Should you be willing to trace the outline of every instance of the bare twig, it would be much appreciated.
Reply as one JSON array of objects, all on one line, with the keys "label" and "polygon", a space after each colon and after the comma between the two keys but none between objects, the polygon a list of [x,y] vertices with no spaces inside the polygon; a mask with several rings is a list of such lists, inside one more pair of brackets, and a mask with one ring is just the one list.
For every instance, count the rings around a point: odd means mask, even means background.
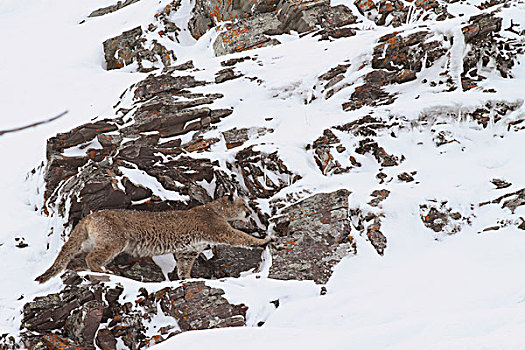
[{"label": "bare twig", "polygon": [[4,134],[15,132],[27,129],[33,127],[48,123],[53,121],[63,116],[68,113],[68,111],[64,111],[58,115],[48,119],[30,124],[25,126],[4,130],[0,130],[0,136]]}]

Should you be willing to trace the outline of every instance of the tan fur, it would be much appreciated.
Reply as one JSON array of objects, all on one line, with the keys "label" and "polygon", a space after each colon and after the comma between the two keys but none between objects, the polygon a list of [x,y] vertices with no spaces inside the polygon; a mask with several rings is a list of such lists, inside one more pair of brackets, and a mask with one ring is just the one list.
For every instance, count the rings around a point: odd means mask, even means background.
[{"label": "tan fur", "polygon": [[73,257],[83,251],[89,251],[85,261],[91,271],[102,272],[102,268],[122,251],[136,256],[150,256],[174,253],[176,258],[179,278],[190,278],[190,273],[195,259],[208,245],[225,244],[244,247],[266,246],[273,238],[259,239],[231,227],[227,221],[232,220],[245,220],[250,212],[246,202],[239,197],[229,196],[188,210],[156,212],[143,212],[128,210],[104,210],[90,215],[81,220],[71,233],[69,240],[65,243],[52,266],[35,280],[42,283],[63,271]]}]

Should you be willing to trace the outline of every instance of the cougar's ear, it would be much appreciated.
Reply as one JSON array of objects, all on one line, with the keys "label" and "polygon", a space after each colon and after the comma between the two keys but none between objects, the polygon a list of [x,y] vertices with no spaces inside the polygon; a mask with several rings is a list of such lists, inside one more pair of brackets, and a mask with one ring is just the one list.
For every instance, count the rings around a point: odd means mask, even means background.
[{"label": "cougar's ear", "polygon": [[234,197],[235,196],[231,193],[229,194],[228,195],[228,199],[229,201],[233,201]]}]

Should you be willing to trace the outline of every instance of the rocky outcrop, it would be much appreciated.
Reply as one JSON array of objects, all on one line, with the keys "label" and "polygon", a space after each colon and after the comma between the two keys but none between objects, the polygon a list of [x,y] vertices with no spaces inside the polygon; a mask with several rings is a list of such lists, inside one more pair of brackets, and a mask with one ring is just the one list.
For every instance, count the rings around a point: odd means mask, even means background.
[{"label": "rocky outcrop", "polygon": [[255,16],[241,19],[231,24],[226,25],[225,30],[220,33],[213,45],[214,51],[217,56],[238,52],[246,51],[251,49],[280,44],[278,40],[272,38],[267,33],[274,34],[281,33],[280,27],[281,23],[276,17],[274,13],[266,13]]},{"label": "rocky outcrop", "polygon": [[106,70],[119,69],[137,62],[138,67],[138,71],[147,72],[156,69],[155,64],[160,61],[163,66],[168,66],[177,59],[172,51],[167,49],[161,44],[154,40],[148,45],[146,45],[146,40],[143,36],[143,32],[140,26],[125,32],[116,37],[108,39],[103,43],[106,66]]},{"label": "rocky outcrop", "polygon": [[[168,49],[157,40],[146,34],[154,32],[163,39],[165,37],[173,41],[178,41],[178,33],[180,30],[175,23],[171,21],[170,14],[176,12],[181,5],[181,0],[174,0],[155,14],[154,18],[145,31],[140,26],[123,32],[121,35],[105,40],[103,43],[104,54],[107,70],[118,69],[135,64],[139,72],[149,72],[160,68],[169,66],[176,61],[176,57],[173,51]],[[98,10],[102,14],[115,11],[139,0],[132,0],[121,4],[119,1],[115,7],[111,7]]]},{"label": "rocky outcrop", "polygon": [[[102,282],[88,284],[75,273],[69,273],[64,276],[65,288],[58,293],[36,298],[24,306],[22,328],[22,339],[25,347],[32,349],[95,349],[95,342],[100,349],[116,349],[116,343],[120,342],[130,349],[144,349],[179,333],[191,330],[244,326],[247,306],[230,304],[223,296],[223,290],[206,286],[203,282],[194,282],[184,283],[177,287],[161,289],[150,294],[142,288],[132,301],[122,298],[123,288],[119,286],[112,287]],[[165,317],[172,318],[173,322],[158,328],[149,326],[153,318],[160,313]]]},{"label": "rocky outcrop", "polygon": [[323,193],[312,196],[282,209],[279,216],[272,218],[273,225],[277,240],[271,249],[272,257],[272,265],[270,269],[269,277],[279,279],[313,280],[317,283],[323,284],[327,282],[332,273],[332,267],[343,258],[349,255],[356,254],[357,250],[351,231],[351,227],[348,217],[348,198],[350,191],[342,189],[331,193]]},{"label": "rocky outcrop", "polygon": [[231,24],[226,25],[224,29],[219,35],[213,45],[216,56],[279,44],[279,41],[270,36],[294,31],[300,33],[308,32],[317,30],[322,39],[337,38],[355,35],[354,31],[346,26],[356,22],[356,18],[348,7],[341,5],[331,7],[326,0],[302,1],[290,0],[272,1],[257,1],[254,6],[249,2],[240,0],[231,2],[214,2],[198,1],[194,11],[194,16],[190,22],[190,29],[195,37],[199,37],[219,21],[232,20]]},{"label": "rocky outcrop", "polygon": [[409,15],[411,21],[417,21],[421,19],[432,19],[437,21],[441,21],[452,17],[448,12],[446,6],[442,5],[437,0],[417,0],[408,4],[398,0],[355,0],[354,4],[361,14],[378,25],[398,27],[408,22]]},{"label": "rocky outcrop", "polygon": [[374,70],[364,76],[365,84],[356,87],[349,101],[343,104],[343,110],[350,110],[358,109],[366,105],[371,106],[375,106],[394,103],[395,99],[395,94],[387,93],[382,87],[392,84],[401,84],[416,79],[416,73],[420,72],[423,68],[423,62],[425,62],[425,67],[430,67],[436,60],[444,55],[446,51],[440,42],[436,40],[428,41],[431,36],[427,30],[405,35],[396,32],[379,38],[379,43],[374,49],[371,66]]}]

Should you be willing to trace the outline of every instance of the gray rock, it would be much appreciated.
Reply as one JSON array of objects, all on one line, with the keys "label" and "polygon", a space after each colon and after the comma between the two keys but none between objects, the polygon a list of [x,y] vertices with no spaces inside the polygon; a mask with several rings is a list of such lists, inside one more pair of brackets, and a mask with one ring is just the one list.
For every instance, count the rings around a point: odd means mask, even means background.
[{"label": "gray rock", "polygon": [[295,0],[281,0],[278,5],[280,10],[278,14],[278,20],[282,23],[281,28],[284,32],[288,32],[292,30],[301,33],[311,31],[320,28],[339,28],[356,22],[356,18],[348,7],[341,5],[331,7],[328,0],[297,1]]},{"label": "gray rock", "polygon": [[280,44],[279,41],[270,37],[267,33],[278,34],[283,33],[280,29],[281,23],[274,13],[265,13],[259,15],[241,19],[233,24],[226,25],[226,29],[219,34],[213,45],[214,51],[216,56],[245,51],[251,49]]},{"label": "gray rock", "polygon": [[69,338],[80,344],[85,349],[95,349],[94,341],[95,335],[99,327],[103,315],[104,303],[96,301],[89,301],[76,310],[72,312],[65,322],[65,331]]},{"label": "gray rock", "polygon": [[185,283],[180,287],[176,289],[167,288],[158,292],[156,297],[160,299],[160,305],[163,312],[167,315],[171,316],[176,319],[179,326],[183,332],[191,330],[245,326],[245,320],[247,307],[243,305],[232,305],[223,297],[224,291],[220,289],[207,287],[203,282],[191,282]]},{"label": "gray rock", "polygon": [[87,16],[90,17],[97,17],[105,15],[114,12],[134,3],[135,3],[141,0],[126,0],[124,1],[119,1],[118,0],[116,4],[105,7],[93,11]]},{"label": "gray rock", "polygon": [[[118,69],[131,64],[136,61],[140,71],[145,72],[155,69],[149,67],[152,64],[160,60],[165,67],[169,65],[177,59],[172,51],[167,49],[155,40],[151,42],[150,48],[145,47],[146,40],[143,36],[143,32],[140,26],[124,32],[120,35],[106,40],[103,43],[104,52],[107,70]],[[144,67],[143,61],[150,61],[147,67]]]},{"label": "gray rock", "polygon": [[323,284],[327,282],[332,273],[332,267],[343,258],[348,255],[356,253],[356,246],[351,233],[351,227],[348,217],[348,198],[350,191],[342,189],[334,192],[317,194],[284,208],[278,216],[271,219],[274,224],[274,228],[277,238],[272,247],[272,265],[270,269],[269,277],[279,279],[313,280],[317,283]]}]

